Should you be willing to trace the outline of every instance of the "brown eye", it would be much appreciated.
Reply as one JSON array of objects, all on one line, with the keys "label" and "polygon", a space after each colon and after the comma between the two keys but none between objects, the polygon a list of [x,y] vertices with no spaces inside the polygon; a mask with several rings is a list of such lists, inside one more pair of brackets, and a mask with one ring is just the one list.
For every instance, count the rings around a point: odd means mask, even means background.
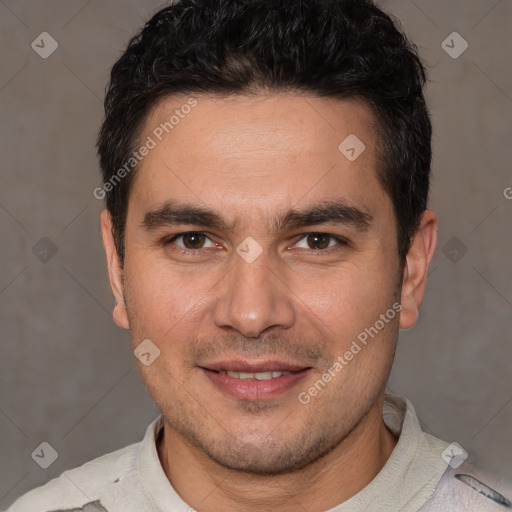
[{"label": "brown eye", "polygon": [[175,251],[181,254],[187,254],[191,255],[196,254],[196,251],[201,252],[204,250],[215,248],[217,246],[206,233],[193,231],[185,232],[166,238],[162,239],[162,245],[172,251]]},{"label": "brown eye", "polygon": [[183,245],[188,249],[201,249],[204,244],[206,237],[203,233],[195,232],[190,232],[182,235]]},{"label": "brown eye", "polygon": [[307,236],[307,243],[310,248],[316,250],[320,249],[324,249],[328,247],[332,237],[330,235],[323,233],[312,233]]}]

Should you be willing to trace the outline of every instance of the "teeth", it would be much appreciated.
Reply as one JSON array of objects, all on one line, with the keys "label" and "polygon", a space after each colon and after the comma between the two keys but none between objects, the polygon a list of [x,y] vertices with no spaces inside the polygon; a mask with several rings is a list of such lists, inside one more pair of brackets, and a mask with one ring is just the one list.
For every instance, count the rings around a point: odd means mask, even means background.
[{"label": "teeth", "polygon": [[276,371],[258,372],[254,373],[246,372],[220,371],[221,374],[226,374],[231,377],[240,379],[245,380],[254,380],[252,379],[261,380],[270,380],[274,378],[277,378],[283,375],[291,375],[291,372],[287,371]]}]

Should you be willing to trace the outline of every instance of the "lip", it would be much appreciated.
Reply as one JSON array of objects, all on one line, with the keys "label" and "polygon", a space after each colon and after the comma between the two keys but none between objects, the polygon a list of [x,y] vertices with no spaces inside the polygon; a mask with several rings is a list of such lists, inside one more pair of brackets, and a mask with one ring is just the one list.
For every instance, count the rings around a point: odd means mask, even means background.
[{"label": "lip", "polygon": [[[262,401],[276,398],[294,387],[307,376],[311,368],[281,361],[269,360],[257,362],[253,361],[230,360],[211,363],[199,367],[202,372],[219,391],[239,400]],[[218,372],[222,371],[245,372],[254,373],[272,371],[290,371],[290,375],[285,375],[269,380],[247,380],[235,378]]]},{"label": "lip", "polygon": [[306,368],[304,365],[295,364],[282,361],[269,359],[258,361],[251,361],[239,359],[232,359],[230,360],[223,360],[200,365],[204,369],[216,371],[217,372],[222,371],[245,372],[253,373],[269,371],[286,371],[295,372],[300,371]]}]

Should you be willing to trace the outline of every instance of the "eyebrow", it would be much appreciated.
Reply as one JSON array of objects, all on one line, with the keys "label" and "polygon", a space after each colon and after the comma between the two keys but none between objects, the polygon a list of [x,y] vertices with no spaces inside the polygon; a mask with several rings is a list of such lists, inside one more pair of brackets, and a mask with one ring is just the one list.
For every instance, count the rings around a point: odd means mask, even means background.
[{"label": "eyebrow", "polygon": [[[341,200],[335,201],[325,201],[314,205],[302,210],[291,209],[281,214],[270,223],[271,231],[275,232],[321,224],[347,225],[361,231],[367,231],[373,219],[370,213],[348,204]],[[232,231],[237,223],[229,223],[215,211],[206,207],[196,205],[173,202],[167,202],[161,207],[146,213],[140,226],[145,230],[151,231],[161,227],[183,224],[188,224],[221,231]]]}]

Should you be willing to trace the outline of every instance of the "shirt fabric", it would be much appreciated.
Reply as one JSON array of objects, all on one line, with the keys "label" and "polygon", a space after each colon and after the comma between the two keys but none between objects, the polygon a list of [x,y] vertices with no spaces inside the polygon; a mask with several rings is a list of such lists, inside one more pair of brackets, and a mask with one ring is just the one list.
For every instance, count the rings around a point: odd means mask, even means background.
[{"label": "shirt fabric", "polygon": [[[509,500],[512,487],[507,485],[507,491],[491,487],[488,480],[466,462],[461,465],[445,453],[451,453],[449,444],[422,431],[412,404],[406,398],[393,394],[385,394],[383,417],[386,426],[399,438],[395,448],[381,471],[364,489],[346,501],[326,512],[453,512],[472,511],[476,512],[512,510],[512,504]],[[159,461],[155,440],[163,426],[163,419],[161,415],[150,424],[142,441],[98,458],[79,467],[65,472],[45,485],[29,492],[14,503],[6,512],[194,512],[192,508],[181,499],[168,480]]]}]

